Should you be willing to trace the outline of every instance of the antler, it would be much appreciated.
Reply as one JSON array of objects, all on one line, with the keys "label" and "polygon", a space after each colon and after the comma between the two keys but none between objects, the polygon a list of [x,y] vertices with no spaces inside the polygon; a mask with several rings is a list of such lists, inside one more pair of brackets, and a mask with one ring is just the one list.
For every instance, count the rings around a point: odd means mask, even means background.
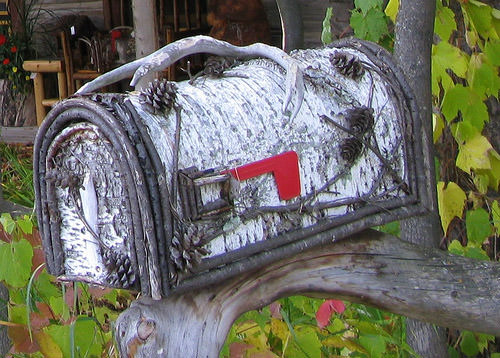
[{"label": "antler", "polygon": [[268,58],[276,62],[286,70],[286,89],[282,112],[286,111],[291,103],[294,90],[298,98],[292,115],[293,119],[300,109],[304,95],[303,75],[300,63],[278,48],[260,43],[242,47],[235,46],[223,41],[206,36],[193,36],[169,44],[149,55],[124,65],[104,74],[80,88],[76,94],[88,93],[102,87],[133,76],[130,85],[135,86],[140,78],[153,71],[162,71],[177,61],[189,55],[200,53],[206,53],[214,55],[244,58],[252,58],[261,57]]}]

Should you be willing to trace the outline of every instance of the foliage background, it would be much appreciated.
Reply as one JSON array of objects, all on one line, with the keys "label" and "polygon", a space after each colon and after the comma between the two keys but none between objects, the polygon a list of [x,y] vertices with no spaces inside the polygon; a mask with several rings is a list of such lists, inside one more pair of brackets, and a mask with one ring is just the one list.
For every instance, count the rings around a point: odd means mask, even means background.
[{"label": "foliage background", "polygon": [[[500,81],[498,74],[500,62],[500,11],[476,0],[449,1],[437,0],[434,43],[432,53],[433,122],[436,157],[438,200],[443,232],[442,247],[455,254],[485,260],[499,260],[500,205],[498,188],[500,181],[500,124],[497,112]],[[14,345],[10,357],[58,358],[89,357],[117,357],[112,342],[112,323],[134,298],[133,293],[119,290],[95,289],[82,284],[63,285],[46,273],[34,216],[25,216],[14,219],[4,213],[0,217],[0,279],[9,289],[9,320],[0,324],[7,326]],[[326,301],[297,296],[284,299],[260,310],[246,313],[233,325],[220,357],[319,357],[415,357],[406,343],[405,318],[366,306],[333,300]],[[369,0],[354,0],[355,6],[351,16],[351,26],[356,36],[380,43],[390,50],[393,43],[393,26],[398,7],[397,1]],[[4,160],[1,180],[4,191],[10,200],[29,206],[33,203],[31,162],[22,160],[22,149],[0,145],[0,155]],[[449,357],[500,357],[500,343],[498,338],[473,332],[449,330]],[[326,14],[322,34],[323,43],[331,42],[330,22],[333,14],[330,9]],[[399,229],[396,223],[380,229],[398,235]]]}]

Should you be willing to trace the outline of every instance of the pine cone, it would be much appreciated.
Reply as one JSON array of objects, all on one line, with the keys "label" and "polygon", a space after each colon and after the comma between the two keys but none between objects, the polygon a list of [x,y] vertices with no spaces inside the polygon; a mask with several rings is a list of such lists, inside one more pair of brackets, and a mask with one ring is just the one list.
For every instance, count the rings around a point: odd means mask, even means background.
[{"label": "pine cone", "polygon": [[361,135],[371,130],[374,124],[373,109],[363,106],[362,107],[358,107],[351,109],[347,111],[346,116],[349,122],[349,127],[352,132],[357,135]]},{"label": "pine cone", "polygon": [[200,263],[203,256],[207,255],[209,251],[202,247],[201,234],[195,229],[190,228],[181,234],[177,232],[172,240],[172,245],[170,249],[170,257],[178,272],[190,272]]},{"label": "pine cone", "polygon": [[351,137],[344,140],[340,147],[340,154],[342,158],[346,161],[351,164],[359,157],[362,151],[363,146],[360,140],[354,137]]},{"label": "pine cone", "polygon": [[102,256],[103,262],[105,266],[109,271],[108,277],[113,277],[110,283],[112,286],[116,286],[124,288],[128,288],[134,286],[136,278],[134,270],[131,264],[130,258],[126,254],[119,252],[112,251],[111,249],[103,250]]},{"label": "pine cone", "polygon": [[162,112],[168,110],[173,107],[176,96],[176,87],[175,83],[165,80],[155,80],[152,82],[150,82],[149,86],[145,89],[139,94],[139,101],[146,111],[153,114],[157,114]]},{"label": "pine cone", "polygon": [[330,54],[329,60],[332,65],[337,68],[340,73],[345,76],[356,80],[361,77],[364,73],[364,68],[357,57],[353,55],[344,53],[337,52],[334,54]]},{"label": "pine cone", "polygon": [[233,67],[238,64],[237,60],[233,58],[220,57],[216,56],[211,56],[205,61],[204,65],[203,74],[212,77],[220,77],[223,75],[224,71]]}]

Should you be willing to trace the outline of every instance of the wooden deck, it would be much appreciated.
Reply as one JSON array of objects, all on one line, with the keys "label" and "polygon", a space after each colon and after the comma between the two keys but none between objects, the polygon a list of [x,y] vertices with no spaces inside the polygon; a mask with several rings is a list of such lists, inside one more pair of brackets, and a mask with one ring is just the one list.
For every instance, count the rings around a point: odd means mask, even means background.
[{"label": "wooden deck", "polygon": [[38,127],[0,127],[0,142],[10,143],[29,144],[33,144],[34,140]]}]

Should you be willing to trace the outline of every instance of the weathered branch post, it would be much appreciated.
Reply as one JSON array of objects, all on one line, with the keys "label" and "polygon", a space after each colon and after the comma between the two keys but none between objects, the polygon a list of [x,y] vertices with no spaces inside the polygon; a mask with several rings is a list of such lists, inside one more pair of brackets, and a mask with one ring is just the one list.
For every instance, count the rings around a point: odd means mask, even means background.
[{"label": "weathered branch post", "polygon": [[[493,263],[475,261],[412,245],[367,228],[425,213],[425,181],[418,175],[423,169],[421,141],[414,138],[420,125],[413,94],[388,53],[377,45],[354,39],[340,41],[322,49],[296,51],[289,55],[275,48],[260,44],[240,48],[203,36],[181,40],[98,78],[81,89],[79,94],[56,105],[40,127],[35,146],[37,210],[49,271],[63,280],[80,280],[94,284],[138,290],[143,296],[118,318],[116,336],[122,357],[217,357],[232,322],[245,311],[261,307],[278,298],[293,294],[331,295],[376,306],[440,325],[500,334],[499,287],[500,267]],[[202,74],[180,84],[157,80],[141,91],[124,94],[99,94],[91,92],[111,82],[131,76],[134,84],[145,74],[162,69],[194,51],[226,57],[209,59]]]}]

